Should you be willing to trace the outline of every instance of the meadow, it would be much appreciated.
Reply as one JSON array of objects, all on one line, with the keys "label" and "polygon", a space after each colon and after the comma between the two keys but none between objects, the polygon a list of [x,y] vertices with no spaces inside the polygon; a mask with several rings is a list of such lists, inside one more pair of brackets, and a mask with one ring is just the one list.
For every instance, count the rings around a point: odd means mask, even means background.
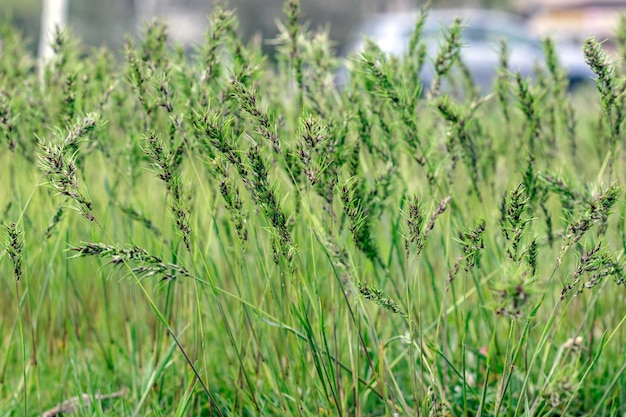
[{"label": "meadow", "polygon": [[[615,55],[608,56],[599,41],[590,37],[584,45],[585,59],[597,77],[589,86],[571,93],[551,39],[544,39],[545,62],[526,80],[507,68],[508,45],[500,44],[501,61],[493,92],[478,92],[460,59],[462,21],[445,30],[440,50],[431,62],[419,37],[424,17],[418,19],[405,57],[389,57],[371,43],[348,59],[350,77],[339,89],[334,81],[341,63],[326,33],[307,28],[297,0],[286,0],[275,56],[263,55],[261,40],[241,41],[234,12],[216,6],[205,41],[191,54],[168,42],[166,25],[156,20],[147,24],[139,37],[129,37],[121,58],[106,49],[86,50],[70,32],[56,32],[53,43],[56,55],[40,73],[19,32],[5,23],[0,30],[0,214],[4,246],[0,252],[0,416],[251,416],[620,416],[626,414],[625,263],[624,147],[626,23],[617,30]],[[416,74],[433,63],[437,74],[431,86],[423,86]]]}]

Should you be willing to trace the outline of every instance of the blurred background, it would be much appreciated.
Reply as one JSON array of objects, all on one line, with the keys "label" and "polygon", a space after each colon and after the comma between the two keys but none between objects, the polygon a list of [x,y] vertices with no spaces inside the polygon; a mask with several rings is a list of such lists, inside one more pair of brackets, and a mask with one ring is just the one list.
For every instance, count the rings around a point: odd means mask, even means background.
[{"label": "blurred background", "polygon": [[[207,27],[206,15],[210,12],[213,2],[204,0],[59,0],[64,6],[67,23],[87,46],[108,45],[118,52],[127,33],[137,33],[143,22],[153,16],[163,16],[169,23],[171,36],[188,48],[201,42]],[[505,10],[522,16],[527,20],[529,29],[538,36],[547,33],[553,34],[557,39],[580,40],[593,33],[600,39],[610,39],[618,21],[619,14],[626,6],[625,0],[433,0],[433,8],[467,7]],[[327,27],[338,48],[345,44],[350,35],[361,23],[365,15],[376,13],[417,9],[421,6],[422,0],[307,0],[301,2],[305,18],[311,28]],[[237,9],[243,38],[260,34],[265,41],[271,40],[277,33],[277,20],[282,18],[282,0],[230,0],[230,5]],[[0,0],[0,19],[5,22],[9,20],[19,27],[31,42],[31,47],[35,53],[39,41],[42,18],[43,0]],[[271,48],[266,41],[266,48]]]}]

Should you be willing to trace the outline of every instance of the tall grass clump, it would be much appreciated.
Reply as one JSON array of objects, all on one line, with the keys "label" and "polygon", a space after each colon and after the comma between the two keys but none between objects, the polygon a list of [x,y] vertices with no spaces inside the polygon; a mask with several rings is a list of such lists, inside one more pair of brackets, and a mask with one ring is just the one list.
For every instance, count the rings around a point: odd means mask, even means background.
[{"label": "tall grass clump", "polygon": [[[511,72],[507,60],[511,47],[502,42],[493,93],[479,91],[461,58],[463,20],[445,29],[439,51],[430,58],[421,34],[429,7],[418,16],[406,56],[388,56],[373,41],[345,60],[338,59],[327,32],[308,28],[298,0],[286,1],[273,56],[264,55],[260,39],[241,40],[236,12],[216,4],[203,42],[189,55],[170,41],[166,24],[157,20],[146,23],[139,38],[128,38],[123,51],[86,50],[69,31],[57,31],[52,42],[56,53],[40,76],[19,32],[6,25],[0,28],[0,154],[0,213],[5,243],[0,254],[0,416],[104,415],[369,416],[610,416],[626,414],[624,275],[626,242],[623,159],[624,79],[623,68],[591,37],[581,52],[595,75],[596,87],[570,92],[552,39],[543,39],[545,62],[531,79]],[[435,80],[425,86],[415,74],[432,64]],[[335,86],[335,76],[344,64],[352,68],[344,86]],[[622,54],[625,27],[618,30]]]}]

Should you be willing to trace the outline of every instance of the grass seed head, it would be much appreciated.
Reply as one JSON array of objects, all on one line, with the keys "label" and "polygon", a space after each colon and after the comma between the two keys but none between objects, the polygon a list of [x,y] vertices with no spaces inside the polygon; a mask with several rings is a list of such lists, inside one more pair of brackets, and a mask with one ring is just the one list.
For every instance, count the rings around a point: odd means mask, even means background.
[{"label": "grass seed head", "polygon": [[12,222],[5,226],[5,232],[6,236],[5,245],[5,249],[13,264],[13,269],[15,280],[18,281],[21,279],[23,272],[23,259],[24,237],[24,232],[17,223]]}]

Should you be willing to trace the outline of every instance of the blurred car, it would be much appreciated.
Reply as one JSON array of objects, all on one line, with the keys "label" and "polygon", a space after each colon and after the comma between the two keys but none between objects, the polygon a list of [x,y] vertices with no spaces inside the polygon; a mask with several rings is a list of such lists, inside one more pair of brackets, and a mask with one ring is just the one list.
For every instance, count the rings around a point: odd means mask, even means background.
[{"label": "blurred car", "polygon": [[[505,40],[509,49],[508,64],[509,71],[519,71],[523,77],[532,76],[537,65],[541,65],[544,60],[540,39],[531,35],[525,20],[520,17],[500,11],[477,9],[448,9],[429,11],[422,33],[421,39],[426,45],[428,61],[424,67],[420,76],[426,86],[430,85],[434,74],[433,61],[443,40],[443,30],[451,25],[456,17],[463,18],[462,45],[460,56],[467,67],[475,83],[483,91],[488,91],[492,88],[499,63],[499,41]],[[418,17],[417,12],[405,12],[374,15],[365,20],[353,34],[345,52],[363,50],[365,37],[372,40],[384,51],[396,56],[401,56],[407,52],[410,37]],[[576,55],[569,49],[557,48],[557,52],[563,66],[567,71],[571,86],[585,80],[590,80],[593,74],[584,61],[582,54]]]}]

